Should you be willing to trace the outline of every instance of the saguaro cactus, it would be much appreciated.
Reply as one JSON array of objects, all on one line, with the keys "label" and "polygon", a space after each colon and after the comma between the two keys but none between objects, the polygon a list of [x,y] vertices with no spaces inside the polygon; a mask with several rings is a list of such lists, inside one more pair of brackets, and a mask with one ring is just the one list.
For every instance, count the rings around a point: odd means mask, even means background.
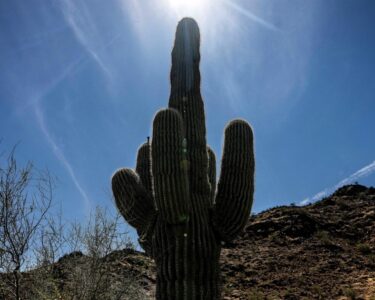
[{"label": "saguaro cactus", "polygon": [[156,262],[157,272],[156,298],[173,300],[182,299],[220,299],[219,268],[219,258],[222,242],[232,240],[243,228],[247,222],[252,204],[254,185],[254,167],[253,136],[251,128],[248,123],[242,120],[234,120],[225,128],[225,139],[220,178],[216,192],[216,169],[215,154],[206,144],[206,137],[204,107],[200,91],[199,53],[200,37],[198,24],[192,18],[184,18],[178,23],[172,57],[172,66],[170,75],[171,89],[169,108],[159,111],[154,119],[152,142],[148,141],[139,148],[136,171],[129,169],[121,169],[115,173],[112,179],[112,187],[116,203],[120,211],[129,224],[135,227],[140,237],[140,243]]}]

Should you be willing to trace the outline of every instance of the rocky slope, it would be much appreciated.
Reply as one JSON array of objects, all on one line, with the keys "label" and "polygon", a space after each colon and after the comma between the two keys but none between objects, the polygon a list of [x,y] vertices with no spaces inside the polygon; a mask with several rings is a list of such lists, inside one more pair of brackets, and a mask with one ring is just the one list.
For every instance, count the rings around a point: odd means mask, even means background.
[{"label": "rocky slope", "polygon": [[[292,206],[276,207],[251,217],[242,235],[230,245],[224,245],[221,258],[223,294],[223,299],[362,299],[375,300],[375,189],[357,185],[349,185],[341,188],[332,195],[314,204],[302,207]],[[111,273],[111,284],[117,280],[122,281],[136,277],[137,287],[132,287],[142,291],[141,299],[153,298],[155,283],[155,268],[153,262],[143,254],[135,251],[125,250],[112,253],[101,262],[107,272]],[[64,257],[52,267],[55,279],[63,285],[68,278],[72,267],[77,268],[88,259],[81,254],[72,254]],[[133,300],[138,299],[132,295]]]},{"label": "rocky slope", "polygon": [[223,250],[222,257],[222,266],[224,281],[225,299],[375,299],[375,189],[357,185],[350,185],[341,188],[329,197],[314,204],[302,207],[279,207],[271,209],[251,218],[242,236],[235,241],[231,246]]}]

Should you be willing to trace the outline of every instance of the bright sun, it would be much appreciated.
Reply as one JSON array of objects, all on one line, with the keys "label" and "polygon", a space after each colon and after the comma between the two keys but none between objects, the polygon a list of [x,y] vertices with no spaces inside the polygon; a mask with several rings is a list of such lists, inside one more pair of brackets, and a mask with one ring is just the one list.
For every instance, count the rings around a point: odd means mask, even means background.
[{"label": "bright sun", "polygon": [[167,0],[170,7],[176,11],[177,12],[184,12],[188,14],[196,13],[202,10],[206,7],[207,3],[208,0]]}]

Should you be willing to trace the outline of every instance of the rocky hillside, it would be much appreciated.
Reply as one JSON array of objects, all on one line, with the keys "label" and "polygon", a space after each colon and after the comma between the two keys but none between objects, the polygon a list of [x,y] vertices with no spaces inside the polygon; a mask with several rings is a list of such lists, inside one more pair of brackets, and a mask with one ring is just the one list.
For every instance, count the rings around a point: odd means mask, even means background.
[{"label": "rocky hillside", "polygon": [[302,207],[279,207],[271,209],[251,218],[241,237],[223,251],[222,256],[222,268],[224,275],[224,283],[225,299],[368,299],[375,300],[375,189],[357,185],[349,185],[341,188],[332,195],[314,204]]},{"label": "rocky hillside", "polygon": [[[357,185],[349,185],[341,188],[332,195],[314,204],[302,207],[292,206],[277,207],[261,213],[251,218],[242,235],[230,245],[224,245],[221,258],[223,284],[223,299],[366,299],[375,300],[375,189]],[[136,278],[137,286],[133,285],[132,289],[142,290],[143,299],[152,298],[155,284],[155,268],[153,262],[143,254],[135,251],[125,250],[112,253],[102,261],[106,271],[111,274],[110,283]],[[54,278],[64,287],[64,281],[69,280],[70,268],[76,268],[88,259],[78,253],[63,257],[53,268]]]}]

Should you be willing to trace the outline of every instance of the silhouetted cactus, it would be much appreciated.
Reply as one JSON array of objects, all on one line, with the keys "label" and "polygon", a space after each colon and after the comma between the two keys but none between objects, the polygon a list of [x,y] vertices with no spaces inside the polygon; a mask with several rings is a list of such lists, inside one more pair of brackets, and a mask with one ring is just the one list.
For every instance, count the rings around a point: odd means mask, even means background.
[{"label": "silhouetted cactus", "polygon": [[171,89],[169,108],[158,112],[153,123],[152,145],[149,141],[139,148],[137,161],[136,172],[130,169],[122,169],[116,172],[112,179],[112,188],[117,206],[129,224],[135,227],[140,237],[140,243],[155,260],[157,268],[157,299],[220,299],[219,276],[219,258],[222,241],[230,241],[242,230],[248,219],[252,204],[254,185],[254,167],[253,136],[251,128],[244,120],[234,120],[225,128],[225,139],[220,178],[216,194],[216,165],[214,152],[206,145],[204,106],[200,92],[199,52],[200,38],[198,25],[193,19],[185,18],[178,24],[172,56]]}]

